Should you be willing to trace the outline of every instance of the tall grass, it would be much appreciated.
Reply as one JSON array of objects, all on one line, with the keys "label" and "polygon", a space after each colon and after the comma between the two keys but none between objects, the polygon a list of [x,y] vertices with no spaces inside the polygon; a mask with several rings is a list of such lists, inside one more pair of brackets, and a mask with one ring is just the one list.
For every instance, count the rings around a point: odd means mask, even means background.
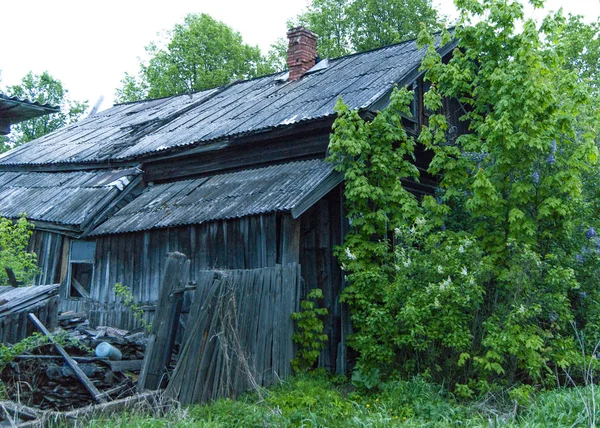
[{"label": "tall grass", "polygon": [[[592,426],[593,421],[578,393],[573,388],[563,388],[538,394],[528,407],[515,414],[507,394],[497,393],[493,399],[488,396],[468,402],[459,402],[441,386],[429,383],[420,378],[409,381],[396,381],[385,383],[375,392],[366,393],[355,390],[350,384],[336,382],[323,376],[314,377],[306,375],[290,379],[264,392],[262,401],[256,394],[247,394],[236,401],[228,400],[218,400],[210,404],[193,406],[175,410],[163,417],[154,416],[150,414],[130,412],[103,419],[90,421],[84,426],[97,427],[342,427],[443,427],[454,426],[477,427],[487,426],[500,427]],[[591,387],[583,387],[579,393],[592,394]]]}]

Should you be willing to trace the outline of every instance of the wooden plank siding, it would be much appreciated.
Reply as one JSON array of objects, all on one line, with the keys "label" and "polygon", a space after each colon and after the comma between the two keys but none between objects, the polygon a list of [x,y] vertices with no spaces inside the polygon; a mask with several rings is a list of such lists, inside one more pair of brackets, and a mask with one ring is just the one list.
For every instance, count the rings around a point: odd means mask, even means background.
[{"label": "wooden plank siding", "polygon": [[59,234],[46,231],[34,230],[29,242],[28,251],[32,251],[36,253],[40,272],[34,279],[34,285],[55,284],[60,283],[62,279],[61,274],[63,260],[64,248],[63,247],[68,240],[66,236]]},{"label": "wooden plank siding", "polygon": [[341,339],[341,322],[342,310],[339,300],[342,289],[342,274],[341,269],[333,254],[334,247],[342,244],[342,223],[345,219],[340,212],[342,208],[341,199],[341,187],[338,186],[304,214],[300,218],[300,241],[299,256],[304,282],[304,288],[301,296],[305,296],[312,288],[321,288],[323,292],[323,300],[320,305],[329,309],[325,324],[325,333],[330,337],[319,359],[319,366],[335,371]]},{"label": "wooden plank siding", "polygon": [[96,242],[95,262],[89,298],[70,298],[66,281],[70,238],[50,232],[35,231],[29,247],[38,254],[38,261],[42,272],[36,278],[36,284],[43,284],[49,281],[62,282],[60,290],[60,311],[88,312],[91,326],[108,325],[126,329],[138,328],[140,324],[114,294],[114,284],[118,282],[129,287],[136,301],[145,310],[145,321],[151,324],[163,277],[166,253],[177,251],[187,255],[191,260],[190,279],[196,281],[202,271],[220,269],[235,270],[256,269],[292,263],[300,263],[303,280],[302,298],[311,288],[320,287],[324,293],[324,304],[329,310],[325,329],[330,339],[319,364],[327,368],[335,368],[340,340],[340,309],[338,301],[341,290],[342,274],[333,255],[333,247],[341,243],[340,187],[338,187],[296,220],[288,213],[272,213],[211,222],[203,224],[97,237]]},{"label": "wooden plank siding", "polygon": [[[191,258],[191,281],[196,280],[197,272],[209,269],[252,269],[275,266],[283,261],[289,263],[298,261],[300,220],[295,220],[287,213],[273,213],[212,222],[197,225],[97,237],[94,270],[89,299],[68,297],[66,283],[61,288],[61,310],[87,311],[92,325],[108,325],[130,329],[138,326],[138,322],[131,317],[128,309],[123,307],[114,293],[114,284],[118,282],[130,288],[136,300],[146,311],[146,321],[151,322],[161,283],[163,279],[165,258],[168,252],[179,251]],[[38,259],[48,273],[40,275],[37,283],[41,284],[44,278],[54,275],[64,282],[65,277],[60,278],[62,247],[56,246],[61,249]],[[42,239],[32,239],[32,248],[37,246],[41,251],[47,247],[46,242],[54,243],[62,235],[45,234]],[[50,265],[57,265],[56,272],[51,273]],[[59,258],[55,263],[52,257]]]}]

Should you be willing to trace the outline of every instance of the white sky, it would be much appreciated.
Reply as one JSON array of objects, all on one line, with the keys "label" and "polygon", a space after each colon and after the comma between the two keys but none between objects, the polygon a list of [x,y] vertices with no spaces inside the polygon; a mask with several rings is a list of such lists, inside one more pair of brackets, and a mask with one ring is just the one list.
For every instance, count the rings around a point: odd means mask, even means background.
[{"label": "white sky", "polygon": [[[286,21],[304,10],[309,0],[173,0],[167,1],[145,0],[109,0],[97,1],[75,0],[33,0],[4,1],[0,5],[2,36],[0,40],[0,54],[1,86],[17,84],[28,71],[38,74],[47,71],[62,82],[74,100],[88,100],[92,106],[102,94],[105,99],[102,109],[112,105],[113,94],[125,72],[137,73],[139,58],[145,55],[144,47],[151,41],[159,39],[157,32],[170,29],[188,13],[207,13],[240,32],[246,43],[259,46],[265,54],[271,44],[286,33]],[[563,7],[565,11],[583,15],[591,21],[600,15],[600,0],[548,0],[546,9],[553,10]],[[434,0],[440,11],[451,17],[455,16],[452,0]],[[539,11],[536,16],[543,16]]]}]

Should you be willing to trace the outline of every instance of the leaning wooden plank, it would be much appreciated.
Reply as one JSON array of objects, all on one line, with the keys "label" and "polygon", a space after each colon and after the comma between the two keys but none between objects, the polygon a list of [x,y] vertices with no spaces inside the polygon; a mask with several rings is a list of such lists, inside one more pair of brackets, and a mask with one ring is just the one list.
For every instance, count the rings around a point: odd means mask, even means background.
[{"label": "leaning wooden plank", "polygon": [[79,293],[81,297],[85,298],[89,298],[90,296],[88,292],[81,283],[77,281],[78,280],[73,277],[71,279],[71,286]]},{"label": "leaning wooden plank", "polygon": [[30,313],[29,316],[34,323],[49,339],[54,345],[57,350],[65,360],[67,364],[73,371],[77,377],[84,385],[96,401],[103,403],[106,401],[102,394],[79,367],[78,365],[60,345],[55,342],[52,335],[34,314]]},{"label": "leaning wooden plank", "polygon": [[181,288],[189,278],[189,274],[185,274],[187,269],[189,273],[189,262],[183,253],[174,252],[168,254],[156,312],[144,359],[144,366],[140,375],[138,383],[138,389],[156,389],[160,387],[170,361],[183,298],[182,293],[173,293],[174,289]]}]

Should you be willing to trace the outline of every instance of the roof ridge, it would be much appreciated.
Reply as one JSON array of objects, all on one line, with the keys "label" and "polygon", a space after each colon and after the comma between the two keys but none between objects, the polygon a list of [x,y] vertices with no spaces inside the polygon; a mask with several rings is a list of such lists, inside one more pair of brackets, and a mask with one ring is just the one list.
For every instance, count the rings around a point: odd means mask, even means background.
[{"label": "roof ridge", "polygon": [[[161,97],[155,98],[147,98],[143,100],[125,102],[113,104],[116,106],[129,105],[139,103],[164,99],[186,95],[190,96],[202,92],[221,88],[225,89],[236,84],[242,83],[265,78],[289,72],[288,68],[283,70],[268,74],[254,77],[247,79],[238,79],[225,84],[209,88]],[[389,48],[411,43],[416,41],[417,37],[408,39],[392,44],[357,52],[352,53],[333,58],[321,58],[321,60],[328,59],[329,61],[333,61],[370,53]],[[446,31],[452,31],[456,26],[447,27]],[[432,33],[435,35],[441,34],[443,30]]]}]

